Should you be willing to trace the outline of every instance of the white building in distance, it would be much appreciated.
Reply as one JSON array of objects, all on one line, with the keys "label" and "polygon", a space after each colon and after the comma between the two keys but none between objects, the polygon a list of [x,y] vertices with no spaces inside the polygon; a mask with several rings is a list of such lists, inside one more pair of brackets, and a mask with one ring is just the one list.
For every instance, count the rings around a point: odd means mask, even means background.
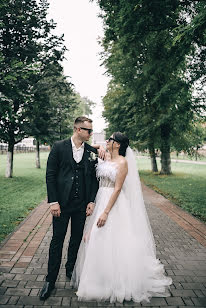
[{"label": "white building in distance", "polygon": [[103,130],[102,132],[96,133],[94,132],[92,136],[92,144],[97,144],[101,145],[106,146],[105,133]]}]

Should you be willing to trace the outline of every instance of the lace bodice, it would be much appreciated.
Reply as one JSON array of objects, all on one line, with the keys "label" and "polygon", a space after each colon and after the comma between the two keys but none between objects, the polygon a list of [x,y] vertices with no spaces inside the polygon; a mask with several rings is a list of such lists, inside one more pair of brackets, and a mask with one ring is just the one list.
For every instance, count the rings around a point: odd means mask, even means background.
[{"label": "lace bodice", "polygon": [[100,182],[100,187],[114,187],[117,172],[117,168],[115,163],[110,161],[102,161],[104,162],[99,161],[96,168],[96,175]]}]

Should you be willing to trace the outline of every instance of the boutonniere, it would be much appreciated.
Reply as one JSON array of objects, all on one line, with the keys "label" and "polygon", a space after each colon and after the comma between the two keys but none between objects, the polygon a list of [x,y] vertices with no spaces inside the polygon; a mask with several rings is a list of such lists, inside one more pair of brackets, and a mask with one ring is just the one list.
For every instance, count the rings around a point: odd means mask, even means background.
[{"label": "boutonniere", "polygon": [[98,157],[98,155],[93,152],[88,151],[90,154],[88,158],[89,161],[95,161]]}]

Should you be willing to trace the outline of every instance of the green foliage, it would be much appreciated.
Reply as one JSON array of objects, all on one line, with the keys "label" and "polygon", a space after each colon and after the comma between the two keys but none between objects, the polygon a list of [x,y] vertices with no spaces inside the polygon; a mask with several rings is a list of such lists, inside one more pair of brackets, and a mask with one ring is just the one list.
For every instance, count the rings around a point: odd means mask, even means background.
[{"label": "green foliage", "polygon": [[7,143],[12,147],[15,143],[19,142],[22,138],[28,135],[30,123],[29,115],[28,111],[35,103],[33,90],[36,84],[42,77],[42,73],[49,63],[53,62],[56,63],[63,59],[65,48],[63,44],[63,37],[58,37],[51,34],[51,32],[55,27],[53,21],[48,22],[46,18],[48,4],[46,0],[42,0],[39,2],[27,0],[21,1],[20,0],[8,1],[2,0],[0,8],[1,15],[0,24],[0,75],[1,79],[0,86],[0,98],[1,102],[0,107],[0,140]]},{"label": "green foliage", "polygon": [[183,44],[181,40],[175,39],[179,26],[182,30],[187,27],[190,21],[198,17],[201,11],[196,4],[200,2],[172,0],[144,1],[98,0],[98,4],[102,10],[102,17],[104,21],[104,37],[102,43],[104,50],[103,57],[107,72],[112,78],[108,91],[104,99],[105,110],[104,115],[109,123],[108,132],[110,133],[115,130],[120,130],[126,133],[133,142],[141,147],[152,148],[160,148],[169,166],[169,154],[171,146],[175,146],[175,140],[181,134],[186,133],[194,118],[202,115],[205,108],[204,104],[199,102],[199,97],[193,97],[194,78],[186,78],[192,69],[190,58],[198,50],[191,41]]},{"label": "green foliage", "polygon": [[67,81],[67,78],[63,76],[61,64],[55,63],[52,65],[50,64],[47,69],[42,72],[42,78],[35,84],[33,88],[34,98],[34,104],[31,105],[28,111],[28,116],[30,120],[30,125],[29,129],[30,135],[34,136],[39,142],[51,144],[56,140],[60,140],[66,138],[71,132],[71,121],[73,112],[75,108],[75,103],[73,85]]},{"label": "green foliage", "polygon": [[178,152],[184,151],[186,153],[190,156],[192,157],[196,157],[197,159],[198,154],[198,150],[203,146],[206,140],[206,127],[203,126],[203,123],[197,123],[193,122],[195,123],[191,123],[187,129],[187,131],[180,135],[173,141],[174,149]]},{"label": "green foliage", "polygon": [[76,106],[74,114],[74,119],[79,116],[81,115],[88,116],[91,114],[92,114],[92,109],[95,105],[96,104],[87,97],[81,97],[79,93],[77,92],[75,92],[75,96]]}]

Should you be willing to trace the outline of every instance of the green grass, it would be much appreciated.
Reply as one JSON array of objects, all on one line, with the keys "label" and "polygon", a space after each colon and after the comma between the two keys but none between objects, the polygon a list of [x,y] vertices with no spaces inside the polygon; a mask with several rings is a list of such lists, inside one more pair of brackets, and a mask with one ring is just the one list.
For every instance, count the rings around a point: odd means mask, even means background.
[{"label": "green grass", "polygon": [[29,213],[33,209],[43,200],[46,198],[45,172],[46,164],[48,153],[43,152],[41,155],[41,169],[35,168],[35,153],[19,154],[14,154],[14,167],[13,178],[5,178],[6,155],[0,155],[0,241],[2,241]]},{"label": "green grass", "polygon": [[[196,161],[196,159],[193,155],[192,157],[186,154],[179,154],[178,157],[175,153],[171,153],[171,159],[180,160],[185,160],[197,162],[206,162],[206,156],[204,155],[199,155]],[[149,154],[147,153],[142,152],[141,154],[141,151],[139,155],[146,156],[144,157],[149,157]],[[157,158],[160,159],[159,155]]]},{"label": "green grass", "polygon": [[[201,165],[186,163],[180,163],[172,162],[172,170],[173,174],[169,176],[160,175],[156,175],[151,173],[150,160],[149,158],[137,158],[138,168],[139,168],[140,176],[144,183],[170,200],[203,221],[206,221],[206,165]],[[160,163],[158,160],[158,168],[160,171]]]}]

